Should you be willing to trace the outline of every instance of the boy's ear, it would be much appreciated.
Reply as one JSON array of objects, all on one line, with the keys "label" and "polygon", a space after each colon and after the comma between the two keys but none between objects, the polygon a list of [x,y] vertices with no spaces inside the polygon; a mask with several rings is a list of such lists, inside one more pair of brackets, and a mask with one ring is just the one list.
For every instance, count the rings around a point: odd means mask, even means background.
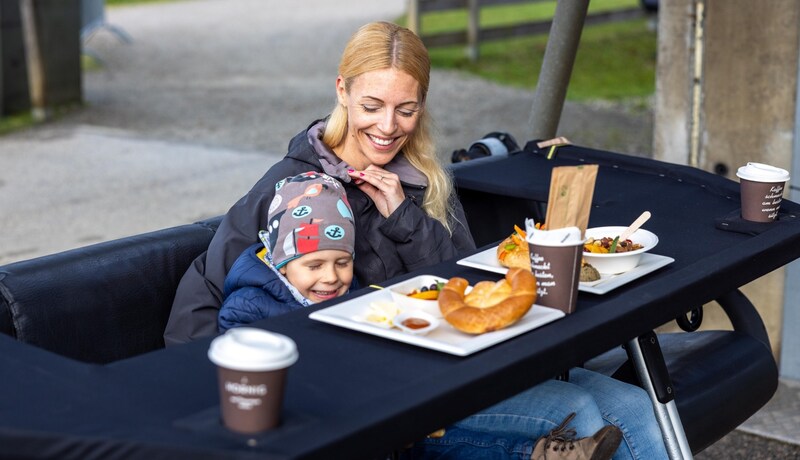
[{"label": "boy's ear", "polygon": [[285,265],[278,269],[281,274],[285,276],[286,274],[286,267]]}]

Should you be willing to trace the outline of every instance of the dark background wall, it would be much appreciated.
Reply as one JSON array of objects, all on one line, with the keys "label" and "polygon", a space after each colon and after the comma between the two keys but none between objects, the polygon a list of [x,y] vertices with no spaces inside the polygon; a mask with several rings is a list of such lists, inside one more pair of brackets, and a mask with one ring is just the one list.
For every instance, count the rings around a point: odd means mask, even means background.
[{"label": "dark background wall", "polygon": [[[81,25],[80,0],[33,0],[37,36],[41,54],[44,77],[44,102],[49,108],[82,102],[80,29]],[[13,114],[30,109],[29,85],[23,29],[18,0],[0,0],[0,96],[0,115]]]}]

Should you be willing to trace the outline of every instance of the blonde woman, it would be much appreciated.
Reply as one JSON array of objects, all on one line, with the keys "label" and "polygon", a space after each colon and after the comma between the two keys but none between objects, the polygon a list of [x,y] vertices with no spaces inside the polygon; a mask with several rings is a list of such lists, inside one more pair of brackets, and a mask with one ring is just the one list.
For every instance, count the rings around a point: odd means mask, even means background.
[{"label": "blonde woman", "polygon": [[380,283],[389,278],[458,256],[462,252],[475,248],[461,205],[455,197],[450,177],[437,160],[429,126],[430,120],[425,105],[429,82],[430,65],[427,51],[419,37],[407,29],[384,21],[364,25],[352,36],[343,53],[335,86],[337,103],[328,117],[316,121],[290,141],[288,154],[268,170],[255,186],[228,211],[205,254],[198,257],[181,280],[165,333],[165,343],[170,345],[217,333],[217,318],[222,299],[224,279],[238,255],[256,241],[259,223],[264,222],[278,180],[307,171],[323,172],[343,182],[356,221],[355,276],[360,286]]}]

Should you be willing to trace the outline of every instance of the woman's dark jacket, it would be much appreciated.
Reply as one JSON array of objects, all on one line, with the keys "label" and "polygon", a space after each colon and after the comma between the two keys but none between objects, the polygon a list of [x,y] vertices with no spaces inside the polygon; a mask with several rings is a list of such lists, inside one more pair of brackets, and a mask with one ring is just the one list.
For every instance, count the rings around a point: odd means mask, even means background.
[{"label": "woman's dark jacket", "polygon": [[347,173],[348,165],[336,157],[318,138],[324,122],[319,120],[291,140],[287,155],[269,169],[248,193],[232,206],[223,219],[207,250],[194,261],[180,282],[165,332],[166,345],[187,342],[196,338],[217,334],[217,318],[222,299],[222,289],[225,277],[235,260],[247,247],[256,242],[261,223],[266,222],[268,207],[274,195],[274,187],[279,180],[308,171],[324,172],[342,181],[354,214],[356,227],[355,276],[360,286],[381,283],[387,279],[455,257],[464,252],[475,248],[461,204],[455,199],[455,220],[452,224],[452,237],[441,223],[430,217],[420,208],[427,183],[427,179],[400,154],[384,168],[399,176],[407,198],[387,219],[382,216],[369,197],[354,185]]}]

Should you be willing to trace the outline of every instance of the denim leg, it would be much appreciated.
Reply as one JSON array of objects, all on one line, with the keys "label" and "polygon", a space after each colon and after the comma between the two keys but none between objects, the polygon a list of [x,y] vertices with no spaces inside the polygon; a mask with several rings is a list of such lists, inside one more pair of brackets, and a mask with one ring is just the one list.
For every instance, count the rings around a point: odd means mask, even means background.
[{"label": "denim leg", "polygon": [[427,438],[416,443],[410,448],[400,453],[400,460],[461,460],[465,459],[476,460],[530,460],[536,440],[524,436],[504,435],[474,431],[457,427],[449,427],[442,438]]},{"label": "denim leg", "polygon": [[612,424],[620,428],[623,434],[623,440],[613,459],[656,460],[668,458],[661,433],[654,414],[651,401],[644,390],[598,373],[579,368],[570,369],[569,382],[549,380],[480,412],[459,421],[447,429],[445,437],[436,439],[428,438],[415,444],[402,459],[442,460],[464,458],[486,459],[529,458],[536,440],[558,426],[569,413],[575,412],[576,416],[568,425],[576,430],[577,438],[591,436],[605,425]]},{"label": "denim leg", "polygon": [[640,460],[655,460],[668,458],[662,435],[653,408],[652,403],[644,389],[612,378],[606,375],[580,368],[570,370],[570,382],[580,386],[588,392],[599,407],[603,417],[608,424],[613,424],[620,428],[623,434],[623,440],[613,460],[633,459]]},{"label": "denim leg", "polygon": [[547,380],[525,391],[455,423],[454,426],[464,429],[489,433],[499,436],[515,436],[536,439],[545,435],[555,428],[572,412],[576,413],[575,418],[568,424],[576,430],[577,438],[590,436],[604,426],[604,420],[601,411],[589,393],[581,387],[570,382]]}]

